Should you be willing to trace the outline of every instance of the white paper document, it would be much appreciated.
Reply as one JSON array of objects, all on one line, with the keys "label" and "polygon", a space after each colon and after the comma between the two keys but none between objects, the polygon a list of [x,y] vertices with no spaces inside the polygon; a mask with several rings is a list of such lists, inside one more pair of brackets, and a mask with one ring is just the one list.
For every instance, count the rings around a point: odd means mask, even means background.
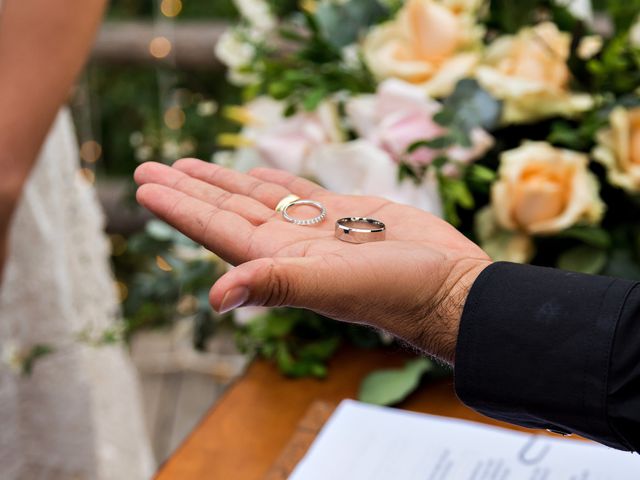
[{"label": "white paper document", "polygon": [[523,433],[465,421],[373,406],[345,399],[341,404],[320,433],[307,454],[288,480],[546,480],[640,480],[640,456],[611,449],[592,443]]}]

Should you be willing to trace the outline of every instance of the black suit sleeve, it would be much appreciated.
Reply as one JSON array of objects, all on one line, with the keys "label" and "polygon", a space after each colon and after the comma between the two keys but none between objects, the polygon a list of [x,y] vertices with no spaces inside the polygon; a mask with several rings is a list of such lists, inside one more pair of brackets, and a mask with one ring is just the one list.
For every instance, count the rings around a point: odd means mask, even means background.
[{"label": "black suit sleeve", "polygon": [[586,275],[525,265],[497,263],[485,269],[474,283],[464,308],[456,352],[455,381],[457,394],[465,404],[487,416],[526,427],[548,429],[562,433],[575,433],[621,450],[640,451],[640,284],[626,280]]}]

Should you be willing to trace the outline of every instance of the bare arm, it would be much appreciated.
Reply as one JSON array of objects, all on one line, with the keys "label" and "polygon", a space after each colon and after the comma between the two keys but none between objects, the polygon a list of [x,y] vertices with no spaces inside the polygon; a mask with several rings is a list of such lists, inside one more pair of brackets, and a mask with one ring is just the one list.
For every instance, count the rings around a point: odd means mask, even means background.
[{"label": "bare arm", "polygon": [[83,65],[102,15],[107,0],[68,0],[64,2],[54,2],[50,0],[4,0],[0,21],[0,272],[3,263],[6,238],[10,219],[24,184],[35,161],[42,144],[58,110],[65,101],[73,82]]}]

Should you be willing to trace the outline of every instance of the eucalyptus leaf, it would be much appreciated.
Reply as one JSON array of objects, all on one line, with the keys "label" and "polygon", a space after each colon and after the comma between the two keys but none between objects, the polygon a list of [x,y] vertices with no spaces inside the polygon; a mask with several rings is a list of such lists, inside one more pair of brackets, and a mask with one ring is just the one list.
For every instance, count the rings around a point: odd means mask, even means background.
[{"label": "eucalyptus leaf", "polygon": [[601,272],[607,263],[607,253],[605,250],[586,245],[582,245],[565,251],[558,259],[557,266],[561,269],[583,273],[592,274],[597,274]]},{"label": "eucalyptus leaf", "polygon": [[319,3],[315,17],[322,35],[327,42],[338,50],[357,41],[361,33],[370,26],[383,20],[389,16],[389,9],[376,0],[352,0],[342,3],[323,1]]},{"label": "eucalyptus leaf", "polygon": [[433,363],[427,359],[421,358],[407,363],[404,368],[396,369],[383,370],[372,373],[365,378],[360,387],[359,400],[369,403],[379,405],[393,405],[403,400],[416,389],[422,376],[434,368]]},{"label": "eucalyptus leaf", "polygon": [[443,102],[443,109],[434,116],[434,120],[441,124],[466,137],[466,143],[470,143],[469,136],[472,130],[479,127],[488,130],[494,129],[500,121],[502,109],[502,103],[483,89],[475,79],[464,79],[459,81],[452,95]]}]

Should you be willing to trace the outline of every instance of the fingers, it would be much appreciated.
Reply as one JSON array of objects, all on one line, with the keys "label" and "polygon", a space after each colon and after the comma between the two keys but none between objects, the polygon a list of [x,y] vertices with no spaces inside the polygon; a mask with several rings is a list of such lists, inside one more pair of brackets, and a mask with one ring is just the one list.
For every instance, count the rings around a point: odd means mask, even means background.
[{"label": "fingers", "polygon": [[152,183],[166,186],[224,210],[234,212],[246,219],[254,225],[259,225],[273,218],[276,213],[260,202],[247,196],[230,193],[220,188],[192,177],[176,169],[160,163],[148,162],[137,168],[134,177],[138,185]]},{"label": "fingers", "polygon": [[303,198],[313,198],[328,193],[328,191],[319,185],[311,181],[294,175],[286,171],[266,168],[255,168],[248,173],[251,176],[270,183],[277,184],[282,186],[291,192]]},{"label": "fingers", "polygon": [[245,263],[233,269],[220,278],[212,288],[210,292],[210,302],[217,311],[224,313],[238,307],[251,305],[262,306],[289,306],[311,308],[319,308],[327,294],[327,283],[319,281],[318,268],[323,268],[321,257],[308,257],[304,258],[263,258]]},{"label": "fingers", "polygon": [[208,203],[166,186],[151,183],[140,186],[136,195],[139,203],[161,219],[172,225],[187,236],[208,248],[232,264],[237,264],[247,260],[247,254],[255,227],[248,221],[235,213],[215,207]]},{"label": "fingers", "polygon": [[281,200],[292,192],[278,184],[266,182],[251,176],[210,163],[192,159],[183,159],[173,163],[173,168],[193,177],[218,187],[231,193],[241,194],[252,198],[262,203],[270,209],[274,209]]}]

